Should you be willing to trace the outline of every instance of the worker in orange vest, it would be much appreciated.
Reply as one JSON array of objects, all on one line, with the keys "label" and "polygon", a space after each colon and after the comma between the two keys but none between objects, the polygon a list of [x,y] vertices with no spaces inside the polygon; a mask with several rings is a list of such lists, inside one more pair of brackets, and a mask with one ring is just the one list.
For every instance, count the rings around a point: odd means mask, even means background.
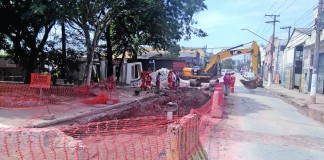
[{"label": "worker in orange vest", "polygon": [[235,78],[235,73],[233,73],[235,72],[231,73],[231,77],[230,78],[231,82],[230,87],[230,92],[234,92],[234,88],[236,77]]}]

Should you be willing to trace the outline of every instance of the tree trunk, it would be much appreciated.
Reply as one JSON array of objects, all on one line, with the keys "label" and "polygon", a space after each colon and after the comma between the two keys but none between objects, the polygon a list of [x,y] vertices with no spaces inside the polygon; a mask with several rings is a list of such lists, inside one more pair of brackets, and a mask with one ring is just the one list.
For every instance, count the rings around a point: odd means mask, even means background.
[{"label": "tree trunk", "polygon": [[120,79],[120,75],[122,67],[122,64],[124,60],[127,49],[128,43],[128,41],[127,41],[125,46],[123,47],[125,47],[123,52],[122,59],[119,64],[118,71],[117,72],[117,76],[116,74],[117,78],[117,83],[121,82],[119,81]]},{"label": "tree trunk", "polygon": [[31,72],[32,74],[35,69],[36,68],[31,65],[29,65],[26,67],[25,76],[24,83],[26,84],[30,84],[31,80],[30,82],[31,78]]},{"label": "tree trunk", "polygon": [[93,59],[93,53],[94,55],[93,51],[94,52],[92,48],[88,48],[87,51],[88,52],[87,55],[87,62],[86,69],[84,74],[84,78],[83,78],[86,85],[90,85],[92,73]]},{"label": "tree trunk", "polygon": [[113,76],[113,56],[112,47],[110,33],[110,25],[107,25],[107,26],[106,30],[105,35],[107,46],[107,62],[108,60],[107,69],[107,77],[109,77]]},{"label": "tree trunk", "polygon": [[65,29],[65,25],[64,20],[62,23],[61,21],[62,35],[62,55],[63,61],[62,59],[63,64],[61,72],[63,78],[65,78],[66,72],[66,66],[67,68],[66,61],[66,53],[67,55],[66,46],[66,36]]}]

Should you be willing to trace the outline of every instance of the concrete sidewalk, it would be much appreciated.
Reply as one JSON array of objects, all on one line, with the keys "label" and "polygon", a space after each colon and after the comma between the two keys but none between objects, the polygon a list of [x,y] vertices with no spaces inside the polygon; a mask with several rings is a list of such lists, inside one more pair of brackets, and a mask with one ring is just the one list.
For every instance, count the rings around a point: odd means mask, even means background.
[{"label": "concrete sidewalk", "polygon": [[316,94],[316,104],[311,104],[310,101],[310,94],[307,94],[300,92],[296,89],[292,90],[285,88],[279,84],[271,84],[270,88],[267,87],[267,83],[268,82],[264,81],[264,85],[266,90],[276,95],[287,102],[295,106],[301,114],[302,114],[318,121],[324,123],[324,95],[322,94]]}]

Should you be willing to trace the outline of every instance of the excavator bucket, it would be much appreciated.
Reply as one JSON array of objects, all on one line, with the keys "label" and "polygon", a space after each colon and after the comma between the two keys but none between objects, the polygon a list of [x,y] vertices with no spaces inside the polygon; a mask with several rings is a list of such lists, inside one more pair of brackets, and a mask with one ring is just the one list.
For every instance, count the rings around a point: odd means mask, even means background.
[{"label": "excavator bucket", "polygon": [[243,85],[245,87],[248,89],[256,89],[257,87],[261,87],[262,85],[262,80],[259,78],[254,78],[256,79],[248,80],[249,81],[241,79],[240,80],[240,81]]}]

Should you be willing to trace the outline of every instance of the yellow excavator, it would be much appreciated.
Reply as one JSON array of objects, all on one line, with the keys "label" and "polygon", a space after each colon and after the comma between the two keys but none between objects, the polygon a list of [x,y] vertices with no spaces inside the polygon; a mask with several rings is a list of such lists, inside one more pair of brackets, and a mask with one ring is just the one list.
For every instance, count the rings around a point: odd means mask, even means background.
[{"label": "yellow excavator", "polygon": [[[211,80],[216,79],[221,77],[221,67],[219,62],[227,58],[228,58],[239,55],[246,54],[251,54],[252,64],[252,70],[254,74],[258,77],[260,77],[259,74],[260,58],[259,45],[254,41],[227,49],[219,52],[212,57],[204,69],[202,69],[198,67],[191,67],[193,68],[187,67],[183,68],[182,77],[182,78],[186,79],[190,79],[190,86],[197,86],[201,85],[201,82],[207,82],[212,83]],[[241,47],[252,42],[251,48],[235,49]],[[260,82],[261,78],[256,78],[258,79],[256,83],[261,84]]]}]

